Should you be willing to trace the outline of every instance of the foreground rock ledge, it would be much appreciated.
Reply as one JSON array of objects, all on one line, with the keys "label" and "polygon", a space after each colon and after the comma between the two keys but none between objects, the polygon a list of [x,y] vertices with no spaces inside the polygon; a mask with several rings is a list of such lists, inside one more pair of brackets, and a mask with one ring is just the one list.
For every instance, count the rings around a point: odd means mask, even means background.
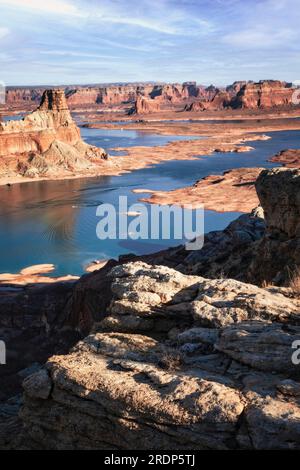
[{"label": "foreground rock ledge", "polygon": [[212,281],[198,276],[185,275],[164,266],[151,266],[141,262],[136,262],[114,267],[110,272],[112,299],[104,318],[96,325],[92,334],[76,345],[69,355],[52,357],[43,368],[24,380],[25,401],[21,414],[25,429],[22,447],[53,449],[247,449],[300,448],[299,366],[294,366],[291,360],[293,341],[300,340],[299,302],[291,298],[289,289],[275,288],[264,289],[229,279]]}]

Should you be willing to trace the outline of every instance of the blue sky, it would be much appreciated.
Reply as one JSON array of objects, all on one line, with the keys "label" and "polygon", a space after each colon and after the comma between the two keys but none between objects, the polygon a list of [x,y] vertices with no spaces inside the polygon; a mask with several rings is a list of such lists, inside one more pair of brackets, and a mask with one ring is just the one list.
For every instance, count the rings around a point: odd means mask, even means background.
[{"label": "blue sky", "polygon": [[221,85],[244,79],[256,80],[269,78],[293,81],[300,80],[300,0],[72,0],[0,0],[0,37],[2,46],[0,52],[1,73],[0,80],[9,85],[62,84],[93,83],[127,81],[157,81],[180,82],[194,79],[199,83]]}]

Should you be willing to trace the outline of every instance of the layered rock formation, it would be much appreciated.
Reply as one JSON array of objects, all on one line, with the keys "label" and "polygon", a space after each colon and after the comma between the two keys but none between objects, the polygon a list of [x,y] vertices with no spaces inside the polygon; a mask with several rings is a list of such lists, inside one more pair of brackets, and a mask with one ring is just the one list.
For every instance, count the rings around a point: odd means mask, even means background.
[{"label": "layered rock formation", "polygon": [[144,97],[140,95],[137,98],[133,107],[129,112],[129,114],[147,114],[154,113],[160,111],[160,102],[161,102],[160,98],[150,99]]},{"label": "layered rock formation", "polygon": [[38,282],[32,276],[32,281],[24,285],[12,279],[0,284],[0,339],[5,342],[7,350],[7,365],[0,368],[0,379],[1,383],[0,394],[0,402],[7,398],[12,396],[21,391],[22,371],[35,363],[43,363],[52,354],[54,350],[67,352],[69,347],[81,336],[68,325],[68,318],[66,312],[66,306],[72,296],[75,280],[58,281],[51,283],[45,279]]},{"label": "layered rock formation", "polygon": [[67,102],[69,107],[88,106],[99,103],[101,99],[99,89],[93,88],[87,87],[89,88],[82,88],[76,89],[66,90],[66,96]]},{"label": "layered rock formation", "polygon": [[[184,110],[194,112],[208,110],[220,110],[229,107],[231,102],[231,98],[230,94],[226,91],[222,90],[218,90],[211,99],[205,99],[205,98],[200,101],[195,101],[191,104],[186,106]],[[210,96],[208,93],[208,98],[210,98]]]},{"label": "layered rock formation", "polygon": [[[106,108],[133,106],[139,95],[147,99],[159,98],[164,105],[166,109],[182,109],[195,112],[205,110],[220,110],[228,108],[233,108],[255,109],[291,106],[294,89],[289,83],[279,81],[265,80],[256,83],[241,81],[237,81],[225,88],[218,88],[213,85],[206,87],[195,82],[185,82],[181,84],[147,84],[139,83],[133,84],[98,86],[68,86],[64,88],[68,104],[73,109],[79,109],[98,108],[102,110]],[[37,105],[44,91],[42,88],[8,88],[6,95],[6,104],[8,108],[15,108],[26,109]]]},{"label": "layered rock formation", "polygon": [[286,149],[288,150],[283,150],[281,151],[270,159],[269,161],[276,163],[280,163],[284,166],[290,168],[299,168],[300,166],[300,149]]},{"label": "layered rock formation", "polygon": [[0,123],[0,173],[4,175],[11,174],[19,174],[30,177],[54,174],[58,171],[69,172],[91,168],[97,160],[106,159],[107,155],[104,150],[85,144],[81,139],[79,130],[72,118],[67,105],[63,90],[46,90],[42,97],[41,103],[37,110],[20,121],[10,121],[6,123]]},{"label": "layered rock formation", "polygon": [[269,80],[261,81],[257,83],[248,83],[244,85],[233,99],[230,105],[235,108],[243,108],[248,109],[267,108],[287,106],[292,106],[292,97],[294,90],[291,85],[285,82]]}]

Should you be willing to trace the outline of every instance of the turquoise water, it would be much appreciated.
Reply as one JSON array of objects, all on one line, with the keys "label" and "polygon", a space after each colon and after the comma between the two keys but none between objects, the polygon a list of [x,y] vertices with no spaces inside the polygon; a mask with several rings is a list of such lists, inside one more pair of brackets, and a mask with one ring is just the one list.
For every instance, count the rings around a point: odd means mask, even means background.
[{"label": "turquoise water", "polygon": [[[272,135],[272,140],[249,143],[256,149],[248,153],[218,153],[188,161],[173,161],[162,163],[154,167],[136,171],[122,176],[110,177],[86,178],[71,180],[26,183],[0,188],[0,272],[17,272],[25,266],[41,263],[54,263],[56,267],[56,274],[82,274],[85,265],[95,259],[116,258],[121,254],[129,253],[144,254],[180,244],[180,240],[143,240],[139,241],[99,240],[96,235],[96,226],[100,219],[96,215],[96,206],[108,202],[116,205],[119,195],[127,195],[129,204],[137,202],[141,195],[132,193],[132,189],[137,188],[141,189],[145,188],[169,190],[192,184],[198,179],[211,174],[219,174],[226,170],[239,167],[275,166],[265,161],[279,151],[286,148],[299,148],[300,140],[300,131],[281,131],[267,134]],[[162,145],[162,137],[170,141],[173,137],[145,135],[131,131],[82,129],[83,138],[88,142],[105,148],[126,147],[137,145]],[[239,213],[218,214],[212,211],[205,211],[205,231],[224,229]],[[175,139],[183,140],[180,136]]]}]

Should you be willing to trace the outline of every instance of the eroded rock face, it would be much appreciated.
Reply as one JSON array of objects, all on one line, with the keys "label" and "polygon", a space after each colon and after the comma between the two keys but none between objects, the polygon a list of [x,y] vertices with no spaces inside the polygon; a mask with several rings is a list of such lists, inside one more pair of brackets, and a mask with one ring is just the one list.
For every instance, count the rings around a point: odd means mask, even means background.
[{"label": "eroded rock face", "polygon": [[256,279],[257,282],[273,282],[276,284],[288,284],[298,270],[300,265],[300,169],[281,169],[264,170],[257,180],[256,187],[259,199],[264,209],[266,224],[266,233],[259,245],[257,251],[251,270],[252,279]]},{"label": "eroded rock face", "polygon": [[[69,354],[51,357],[45,366],[24,380],[24,405],[21,412],[22,424],[14,414],[14,406],[0,411],[3,421],[0,427],[0,447],[59,449],[279,449],[300,449],[300,400],[299,365],[292,358],[300,338],[300,302],[291,289],[282,287],[262,288],[224,277],[222,266],[237,277],[250,271],[249,264],[258,247],[257,270],[269,272],[286,258],[281,243],[285,243],[290,251],[298,236],[298,189],[299,170],[276,169],[263,172],[257,182],[259,196],[265,211],[267,235],[262,238],[264,224],[262,208],[256,209],[251,216],[245,215],[230,225],[226,231],[208,234],[203,250],[188,254],[180,247],[146,257],[142,260],[121,265],[112,261],[99,271],[82,278],[69,296],[62,309],[46,309],[47,317],[37,314],[31,325],[56,332],[57,325],[90,335],[75,346]],[[17,311],[20,301],[16,298],[14,322],[24,322],[26,308],[25,297],[19,297],[24,302]],[[18,440],[7,441],[7,429],[18,433]],[[278,251],[267,257],[270,240]],[[160,260],[179,269],[157,265]],[[204,273],[219,278],[214,280],[203,277]]]},{"label": "eroded rock face", "polygon": [[0,339],[6,343],[7,364],[0,368],[0,402],[20,392],[22,380],[21,371],[37,362],[43,364],[54,350],[67,352],[69,347],[75,343],[81,336],[70,324],[66,307],[72,296],[75,281],[59,282],[47,285],[42,284],[17,285],[12,282],[0,285]]},{"label": "eroded rock face", "polygon": [[[225,108],[240,108],[253,109],[292,106],[292,94],[294,90],[289,83],[279,81],[265,80],[257,83],[242,81],[237,81],[225,88],[220,89],[212,85],[208,87],[191,82],[163,84],[151,84],[137,83],[122,85],[94,86],[71,86],[65,87],[66,96],[69,107],[73,109],[123,107],[127,105],[133,106],[139,95],[149,99],[158,99],[169,109],[180,107],[185,110],[195,112],[205,110],[221,110]],[[6,103],[8,108],[33,109],[39,102],[45,90],[41,88],[8,88],[6,95]]]},{"label": "eroded rock face", "polygon": [[[228,449],[232,448],[251,449],[300,448],[298,369],[288,360],[293,351],[291,342],[299,337],[299,303],[289,298],[289,291],[281,288],[263,289],[228,279],[211,281],[197,276],[186,275],[165,266],[153,266],[140,262],[115,266],[108,274],[112,295],[106,314],[94,327],[94,332],[78,344],[68,355],[52,357],[43,369],[24,380],[25,402],[20,414],[25,426],[21,445],[26,448],[65,449]],[[274,343],[278,351],[274,355]]]},{"label": "eroded rock face", "polygon": [[136,100],[134,106],[130,111],[129,113],[132,114],[148,114],[158,112],[160,109],[160,104],[161,100],[159,96],[159,98],[152,99],[146,98],[140,95],[138,95]]},{"label": "eroded rock face", "polygon": [[[262,322],[255,322],[244,322],[224,329],[221,334],[219,340],[216,345],[217,349],[225,353],[234,359],[253,368],[264,371],[269,371],[299,376],[299,366],[292,363],[291,356],[291,347],[294,341],[300,341],[300,327],[290,325],[287,327],[282,324],[275,323],[267,325]],[[299,317],[299,307],[295,318]]]},{"label": "eroded rock face", "polygon": [[192,104],[189,110],[194,111],[201,110],[201,106],[203,110],[221,110],[225,108],[229,107],[231,101],[231,97],[229,93],[226,91],[222,90],[218,90],[214,97],[210,100],[203,102],[198,103],[196,102]]},{"label": "eroded rock face", "polygon": [[268,108],[292,105],[292,97],[294,90],[291,86],[292,85],[285,82],[268,80],[266,81],[261,81],[257,83],[247,83],[242,87],[232,101],[232,107],[251,109],[262,108]]},{"label": "eroded rock face", "polygon": [[[258,205],[258,201],[257,194],[255,190],[255,182],[258,176],[261,172],[263,168],[239,168],[226,171],[221,175],[209,175],[197,181],[191,186],[168,191],[153,191],[150,197],[142,198],[141,201],[159,204],[163,205],[168,204],[175,204],[183,207],[189,205],[194,208],[205,206],[206,209],[215,210],[219,212],[227,211],[238,212],[249,212]],[[237,146],[232,150],[238,153],[253,149],[247,146]],[[215,152],[222,152],[223,148],[216,148]]]},{"label": "eroded rock face", "polygon": [[6,104],[9,106],[14,105],[21,106],[37,106],[41,99],[44,89],[42,88],[12,88],[8,87],[6,91]]},{"label": "eroded rock face", "polygon": [[101,100],[101,96],[99,88],[93,88],[87,87],[89,88],[83,88],[67,90],[66,95],[67,102],[69,107],[89,106],[97,104]]},{"label": "eroded rock face", "polygon": [[79,169],[92,167],[96,161],[107,158],[107,153],[103,150],[86,144],[81,140],[79,128],[77,127],[70,114],[63,90],[46,90],[42,97],[41,103],[37,110],[27,116],[21,121],[10,121],[6,123],[0,123],[0,174],[19,174],[30,177],[48,175],[58,171],[73,172]]},{"label": "eroded rock face", "polygon": [[260,205],[250,214],[244,214],[230,224],[225,230],[212,232],[206,234],[203,249],[188,253],[182,248],[179,252],[183,259],[180,263],[179,253],[177,253],[177,259],[179,262],[176,267],[186,273],[195,274],[211,278],[216,278],[227,277],[239,280],[246,280],[249,267],[255,255],[257,245],[265,233],[265,224],[263,210]]},{"label": "eroded rock face", "polygon": [[226,108],[258,109],[262,108],[266,109],[271,108],[293,106],[292,97],[295,90],[290,83],[272,80],[263,80],[258,83],[237,81],[225,88],[227,90],[219,90],[215,88],[208,94],[208,87],[204,93],[199,95],[200,99],[186,106],[187,111],[219,110]]}]

